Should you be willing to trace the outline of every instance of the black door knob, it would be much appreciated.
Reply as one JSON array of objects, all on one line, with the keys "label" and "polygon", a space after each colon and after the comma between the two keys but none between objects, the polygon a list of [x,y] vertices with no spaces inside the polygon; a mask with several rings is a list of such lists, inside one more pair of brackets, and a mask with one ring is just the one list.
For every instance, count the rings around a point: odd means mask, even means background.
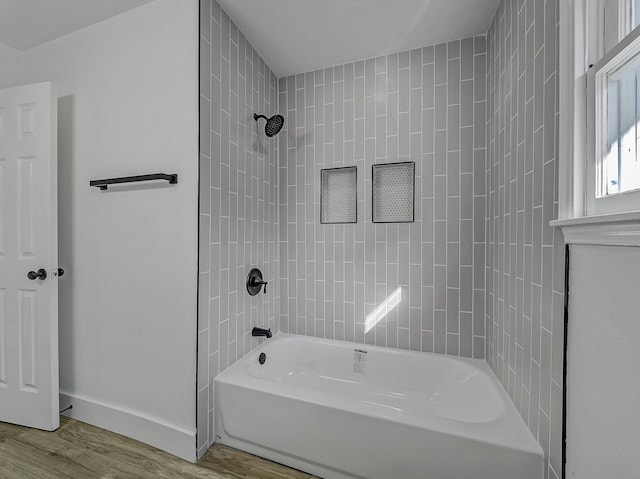
[{"label": "black door knob", "polygon": [[47,275],[47,273],[45,269],[41,268],[36,272],[34,271],[30,271],[27,276],[29,280],[34,280],[38,279],[42,280],[46,279]]}]

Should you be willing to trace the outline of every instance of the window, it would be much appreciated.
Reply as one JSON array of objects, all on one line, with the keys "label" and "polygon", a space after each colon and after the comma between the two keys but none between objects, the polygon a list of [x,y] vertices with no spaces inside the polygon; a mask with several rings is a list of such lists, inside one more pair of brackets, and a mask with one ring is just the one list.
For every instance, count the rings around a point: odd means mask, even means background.
[{"label": "window", "polygon": [[552,226],[562,227],[565,243],[640,246],[640,0],[560,0],[558,4],[560,17],[559,34],[559,96],[558,219],[551,222]]},{"label": "window", "polygon": [[607,106],[606,112],[602,112],[606,117],[605,129],[602,133],[605,148],[602,154],[603,172],[602,187],[597,193],[598,197],[606,196],[634,190],[640,188],[640,173],[638,149],[639,133],[638,122],[640,121],[639,94],[640,55],[634,52],[634,56],[626,61],[616,69],[608,72],[605,79],[604,92],[606,96]]},{"label": "window", "polygon": [[635,30],[640,14],[640,0],[599,0],[586,2],[586,31],[596,31],[596,35],[587,35],[587,55],[589,66],[587,77],[587,101],[586,210],[586,215],[593,215],[640,210],[640,29]]}]

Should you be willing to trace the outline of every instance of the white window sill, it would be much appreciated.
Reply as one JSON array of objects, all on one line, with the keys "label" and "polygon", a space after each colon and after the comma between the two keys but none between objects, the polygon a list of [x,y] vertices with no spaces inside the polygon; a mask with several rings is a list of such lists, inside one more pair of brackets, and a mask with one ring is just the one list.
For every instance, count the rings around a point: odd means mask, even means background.
[{"label": "white window sill", "polygon": [[551,226],[562,228],[565,243],[570,244],[608,245],[615,246],[640,246],[640,210],[631,212],[590,216],[550,221]]}]

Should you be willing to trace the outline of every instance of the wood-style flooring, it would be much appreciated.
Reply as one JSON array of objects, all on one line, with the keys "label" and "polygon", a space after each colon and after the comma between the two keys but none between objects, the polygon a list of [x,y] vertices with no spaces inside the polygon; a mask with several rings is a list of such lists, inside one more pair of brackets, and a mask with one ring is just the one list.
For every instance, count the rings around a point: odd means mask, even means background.
[{"label": "wood-style flooring", "polygon": [[125,437],[72,419],[61,417],[61,426],[56,432],[45,432],[0,422],[0,479],[54,479],[58,478],[81,479],[99,478],[104,479],[173,478],[232,479],[301,479],[315,477],[225,446],[214,445],[197,464],[192,464],[153,447]]}]

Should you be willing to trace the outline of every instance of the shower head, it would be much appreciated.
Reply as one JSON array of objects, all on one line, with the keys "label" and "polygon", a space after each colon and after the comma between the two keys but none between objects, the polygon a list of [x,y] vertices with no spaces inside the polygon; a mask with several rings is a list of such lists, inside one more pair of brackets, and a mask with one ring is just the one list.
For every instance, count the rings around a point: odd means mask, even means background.
[{"label": "shower head", "polygon": [[263,118],[266,120],[265,133],[267,137],[272,137],[279,133],[282,128],[284,124],[284,116],[277,114],[269,118],[263,115],[259,115],[254,113],[254,120],[258,121],[258,119]]}]

